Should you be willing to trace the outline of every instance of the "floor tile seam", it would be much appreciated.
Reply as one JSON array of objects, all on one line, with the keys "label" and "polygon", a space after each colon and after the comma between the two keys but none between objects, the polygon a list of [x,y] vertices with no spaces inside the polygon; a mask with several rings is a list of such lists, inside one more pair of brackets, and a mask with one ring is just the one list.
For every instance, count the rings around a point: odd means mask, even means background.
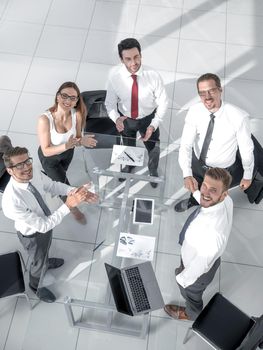
[{"label": "floor tile seam", "polygon": [[263,265],[261,266],[253,264],[244,263],[240,262],[235,262],[224,260],[221,256],[221,263],[229,264],[230,266],[230,264],[234,265],[238,265],[254,268],[263,269]]},{"label": "floor tile seam", "polygon": [[53,231],[53,236],[52,241],[56,240],[58,241],[65,242],[76,243],[85,244],[93,246],[95,246],[93,245],[97,243],[86,241],[76,240],[72,239],[57,237],[57,234],[59,233],[54,233]]},{"label": "floor tile seam", "polygon": [[95,11],[97,3],[97,1],[95,1],[93,2],[92,13],[90,17],[90,21],[88,26],[86,30],[86,33],[82,49],[78,62],[78,65],[76,70],[74,82],[75,81],[76,83],[82,62],[84,62],[83,59],[86,46],[89,34],[89,33],[94,16]]},{"label": "floor tile seam", "polygon": [[[16,235],[16,232],[9,231],[3,230],[1,228],[0,233],[3,233],[12,235]],[[1,211],[0,210],[0,212],[1,212]]]},{"label": "floor tile seam", "polygon": [[3,350],[5,350],[9,336],[12,325],[14,318],[16,310],[18,303],[19,297],[17,297],[17,300],[16,300],[14,309],[12,315],[9,325],[8,330],[6,336],[6,338],[4,344]]},{"label": "floor tile seam", "polygon": [[[226,13],[226,9],[225,11],[217,11],[210,8],[208,9],[202,9],[203,8],[203,4],[202,3],[199,5],[197,6],[201,9],[191,7],[186,7],[184,1],[184,0],[183,1],[183,10],[187,10],[188,12],[192,11],[213,12],[222,13]],[[221,4],[217,5],[215,6],[217,7],[221,5]],[[210,2],[209,0],[206,2]]]},{"label": "floor tile seam", "polygon": [[[32,55],[33,56],[27,56],[30,57],[30,63],[28,67],[27,72],[24,79],[19,96],[16,103],[13,114],[10,120],[8,130],[9,131],[11,126],[19,103],[22,95],[23,89],[24,88],[32,66],[34,59],[35,54],[37,51],[40,40],[41,40],[45,25],[46,24],[43,24],[37,41],[35,47],[34,51]],[[49,5],[48,10],[46,14],[44,23],[45,23],[48,17],[53,1],[54,0],[52,0]]]},{"label": "floor tile seam", "polygon": [[234,208],[237,209],[245,210],[250,211],[261,212],[263,211],[263,207],[262,209],[252,208],[247,208],[239,206],[233,201],[234,202],[233,205],[234,203]]},{"label": "floor tile seam", "polygon": [[[182,21],[182,17],[183,9],[181,10],[180,23],[178,37],[177,52],[176,57],[176,61],[174,73],[173,94],[172,92],[172,106],[175,99],[176,91],[175,86],[177,74],[178,64],[179,60],[179,56],[181,40]],[[171,133],[169,133],[168,143],[170,144],[171,138]],[[170,129],[172,125],[172,115],[171,113],[170,124]],[[165,171],[166,171],[168,166],[168,162],[166,162],[166,166]],[[184,6],[184,3],[183,4]]]}]

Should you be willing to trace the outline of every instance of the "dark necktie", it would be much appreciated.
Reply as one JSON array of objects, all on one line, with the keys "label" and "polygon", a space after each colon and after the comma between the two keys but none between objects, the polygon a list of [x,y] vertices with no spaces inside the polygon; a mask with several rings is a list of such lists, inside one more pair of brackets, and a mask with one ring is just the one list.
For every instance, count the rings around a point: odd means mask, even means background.
[{"label": "dark necktie", "polygon": [[191,222],[196,218],[199,213],[201,209],[201,206],[198,206],[189,216],[186,221],[179,235],[179,243],[181,246],[183,242],[185,238],[186,229],[187,230]]},{"label": "dark necktie", "polygon": [[47,206],[38,190],[34,187],[30,181],[28,185],[28,190],[33,194],[37,201],[39,205],[43,211],[46,216],[48,216],[52,213],[51,212]]},{"label": "dark necktie", "polygon": [[212,112],[210,115],[210,122],[209,122],[206,134],[200,155],[199,161],[200,160],[202,164],[206,164],[206,158],[209,147],[212,137],[212,135],[214,127],[214,120],[215,116]]},{"label": "dark necktie", "polygon": [[137,76],[135,75],[131,75],[131,76],[133,80],[132,88],[131,99],[131,118],[136,119],[138,116],[138,91]]}]

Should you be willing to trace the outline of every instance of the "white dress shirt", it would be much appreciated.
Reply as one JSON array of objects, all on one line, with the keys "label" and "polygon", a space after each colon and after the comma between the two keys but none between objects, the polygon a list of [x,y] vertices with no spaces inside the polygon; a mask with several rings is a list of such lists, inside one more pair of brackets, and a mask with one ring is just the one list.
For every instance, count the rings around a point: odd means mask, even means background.
[{"label": "white dress shirt", "polygon": [[[252,178],[254,164],[253,145],[249,123],[249,117],[246,112],[231,104],[222,102],[220,109],[215,113],[214,126],[211,143],[210,143],[205,164],[212,167],[226,168],[235,163],[237,149],[239,148],[244,171],[243,178],[248,180]],[[179,163],[185,177],[192,176],[191,162],[192,158],[192,148],[194,148],[195,155],[199,159],[202,147],[210,119],[210,113],[201,102],[190,108],[187,114],[183,131],[179,153]]]},{"label": "white dress shirt", "polygon": [[[138,88],[138,109],[139,115],[137,119],[143,118],[151,114],[156,109],[155,117],[152,119],[151,124],[154,128],[156,130],[163,119],[168,107],[168,100],[162,79],[157,72],[149,68],[141,66],[137,73],[136,71]],[[111,74],[108,82],[107,93],[105,103],[109,117],[116,123],[117,118],[120,117],[118,110],[125,116],[131,118],[131,95],[133,80],[130,73],[126,68],[124,64],[120,67],[117,67]]]},{"label": "white dress shirt", "polygon": [[[181,250],[181,255],[184,267],[184,270],[179,274],[176,277],[177,282],[184,288],[185,288],[193,284],[200,276],[209,271],[214,263],[223,253],[226,247],[229,235],[231,231],[233,212],[233,200],[228,196],[221,202],[208,208],[202,208],[197,216],[190,224],[186,231]],[[200,191],[195,191],[194,196],[199,203],[200,201]]]},{"label": "white dress shirt", "polygon": [[[46,216],[43,211],[32,192],[28,191],[28,183],[23,183],[17,182],[12,176],[6,187],[2,199],[2,207],[4,215],[15,222],[15,229],[20,232],[25,236],[34,234],[36,232],[44,233],[49,231],[59,224],[62,220],[70,211],[66,204],[62,204],[59,208],[50,215]],[[47,192],[53,196],[56,195],[66,195],[74,188],[62,183],[53,181],[48,177],[42,174],[39,177],[42,181],[37,181],[33,179],[30,181],[37,189],[43,198],[44,199]]]}]

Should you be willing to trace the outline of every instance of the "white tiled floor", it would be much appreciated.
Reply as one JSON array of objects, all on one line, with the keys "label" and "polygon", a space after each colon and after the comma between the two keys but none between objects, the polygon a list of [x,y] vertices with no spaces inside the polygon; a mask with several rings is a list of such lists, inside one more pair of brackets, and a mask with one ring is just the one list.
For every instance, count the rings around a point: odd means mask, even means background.
[{"label": "white tiled floor", "polygon": [[[63,81],[75,80],[82,90],[104,89],[110,69],[119,62],[116,44],[125,37],[136,36],[142,44],[143,62],[157,69],[163,77],[170,99],[170,108],[161,131],[163,141],[169,141],[174,151],[161,160],[161,168],[167,175],[165,194],[166,199],[175,198],[182,185],[182,175],[177,162],[177,151],[187,107],[198,100],[195,89],[195,82],[198,75],[210,71],[220,74],[224,87],[224,95],[227,100],[250,112],[252,131],[263,143],[263,115],[261,103],[263,92],[263,42],[262,38],[263,22],[263,0],[59,0],[0,0],[0,100],[1,104],[0,127],[1,134],[8,133],[14,144],[27,146],[37,163],[37,140],[36,133],[37,118],[43,110],[51,105],[57,88]],[[41,302],[31,312],[24,298],[0,301],[0,350],[40,350],[63,349],[70,350],[99,349],[134,349],[147,350],[176,349],[203,350],[207,347],[194,337],[184,347],[182,343],[188,324],[169,319],[161,309],[151,315],[149,336],[143,340],[93,331],[74,329],[69,326],[62,302],[62,296],[67,292],[73,297],[101,300],[105,294],[105,278],[102,261],[112,255],[112,248],[107,245],[113,241],[114,219],[118,217],[118,212],[87,207],[89,221],[86,228],[73,226],[70,216],[54,231],[52,250],[65,258],[66,264],[62,269],[48,274],[46,281],[51,284],[58,296],[57,303],[50,305]],[[218,289],[248,314],[258,315],[263,312],[263,263],[262,204],[258,206],[249,204],[245,196],[237,191],[231,191],[235,206],[233,230],[219,271],[204,296],[205,303]],[[178,265],[180,248],[177,244],[177,235],[185,220],[187,214],[175,214],[172,205],[170,209],[154,219],[158,238],[155,258],[156,272],[165,301],[182,301],[174,279],[174,268]],[[6,252],[20,247],[12,223],[0,213],[0,252]],[[82,271],[66,282],[62,281],[70,272],[76,261],[84,266]],[[95,242],[99,242],[106,237],[104,245],[93,255],[92,251]],[[112,226],[112,233],[105,237],[103,227]],[[71,172],[76,164],[76,159],[72,163]],[[84,263],[93,259],[94,263]]]}]

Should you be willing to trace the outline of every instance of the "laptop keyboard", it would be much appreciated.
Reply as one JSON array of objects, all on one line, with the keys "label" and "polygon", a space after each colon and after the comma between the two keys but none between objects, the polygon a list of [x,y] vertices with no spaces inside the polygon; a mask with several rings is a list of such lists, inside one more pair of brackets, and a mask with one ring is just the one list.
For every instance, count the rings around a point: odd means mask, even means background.
[{"label": "laptop keyboard", "polygon": [[140,274],[139,269],[138,267],[134,267],[126,270],[125,271],[131,291],[134,301],[137,313],[138,312],[144,311],[150,309],[150,305],[147,296]]}]

